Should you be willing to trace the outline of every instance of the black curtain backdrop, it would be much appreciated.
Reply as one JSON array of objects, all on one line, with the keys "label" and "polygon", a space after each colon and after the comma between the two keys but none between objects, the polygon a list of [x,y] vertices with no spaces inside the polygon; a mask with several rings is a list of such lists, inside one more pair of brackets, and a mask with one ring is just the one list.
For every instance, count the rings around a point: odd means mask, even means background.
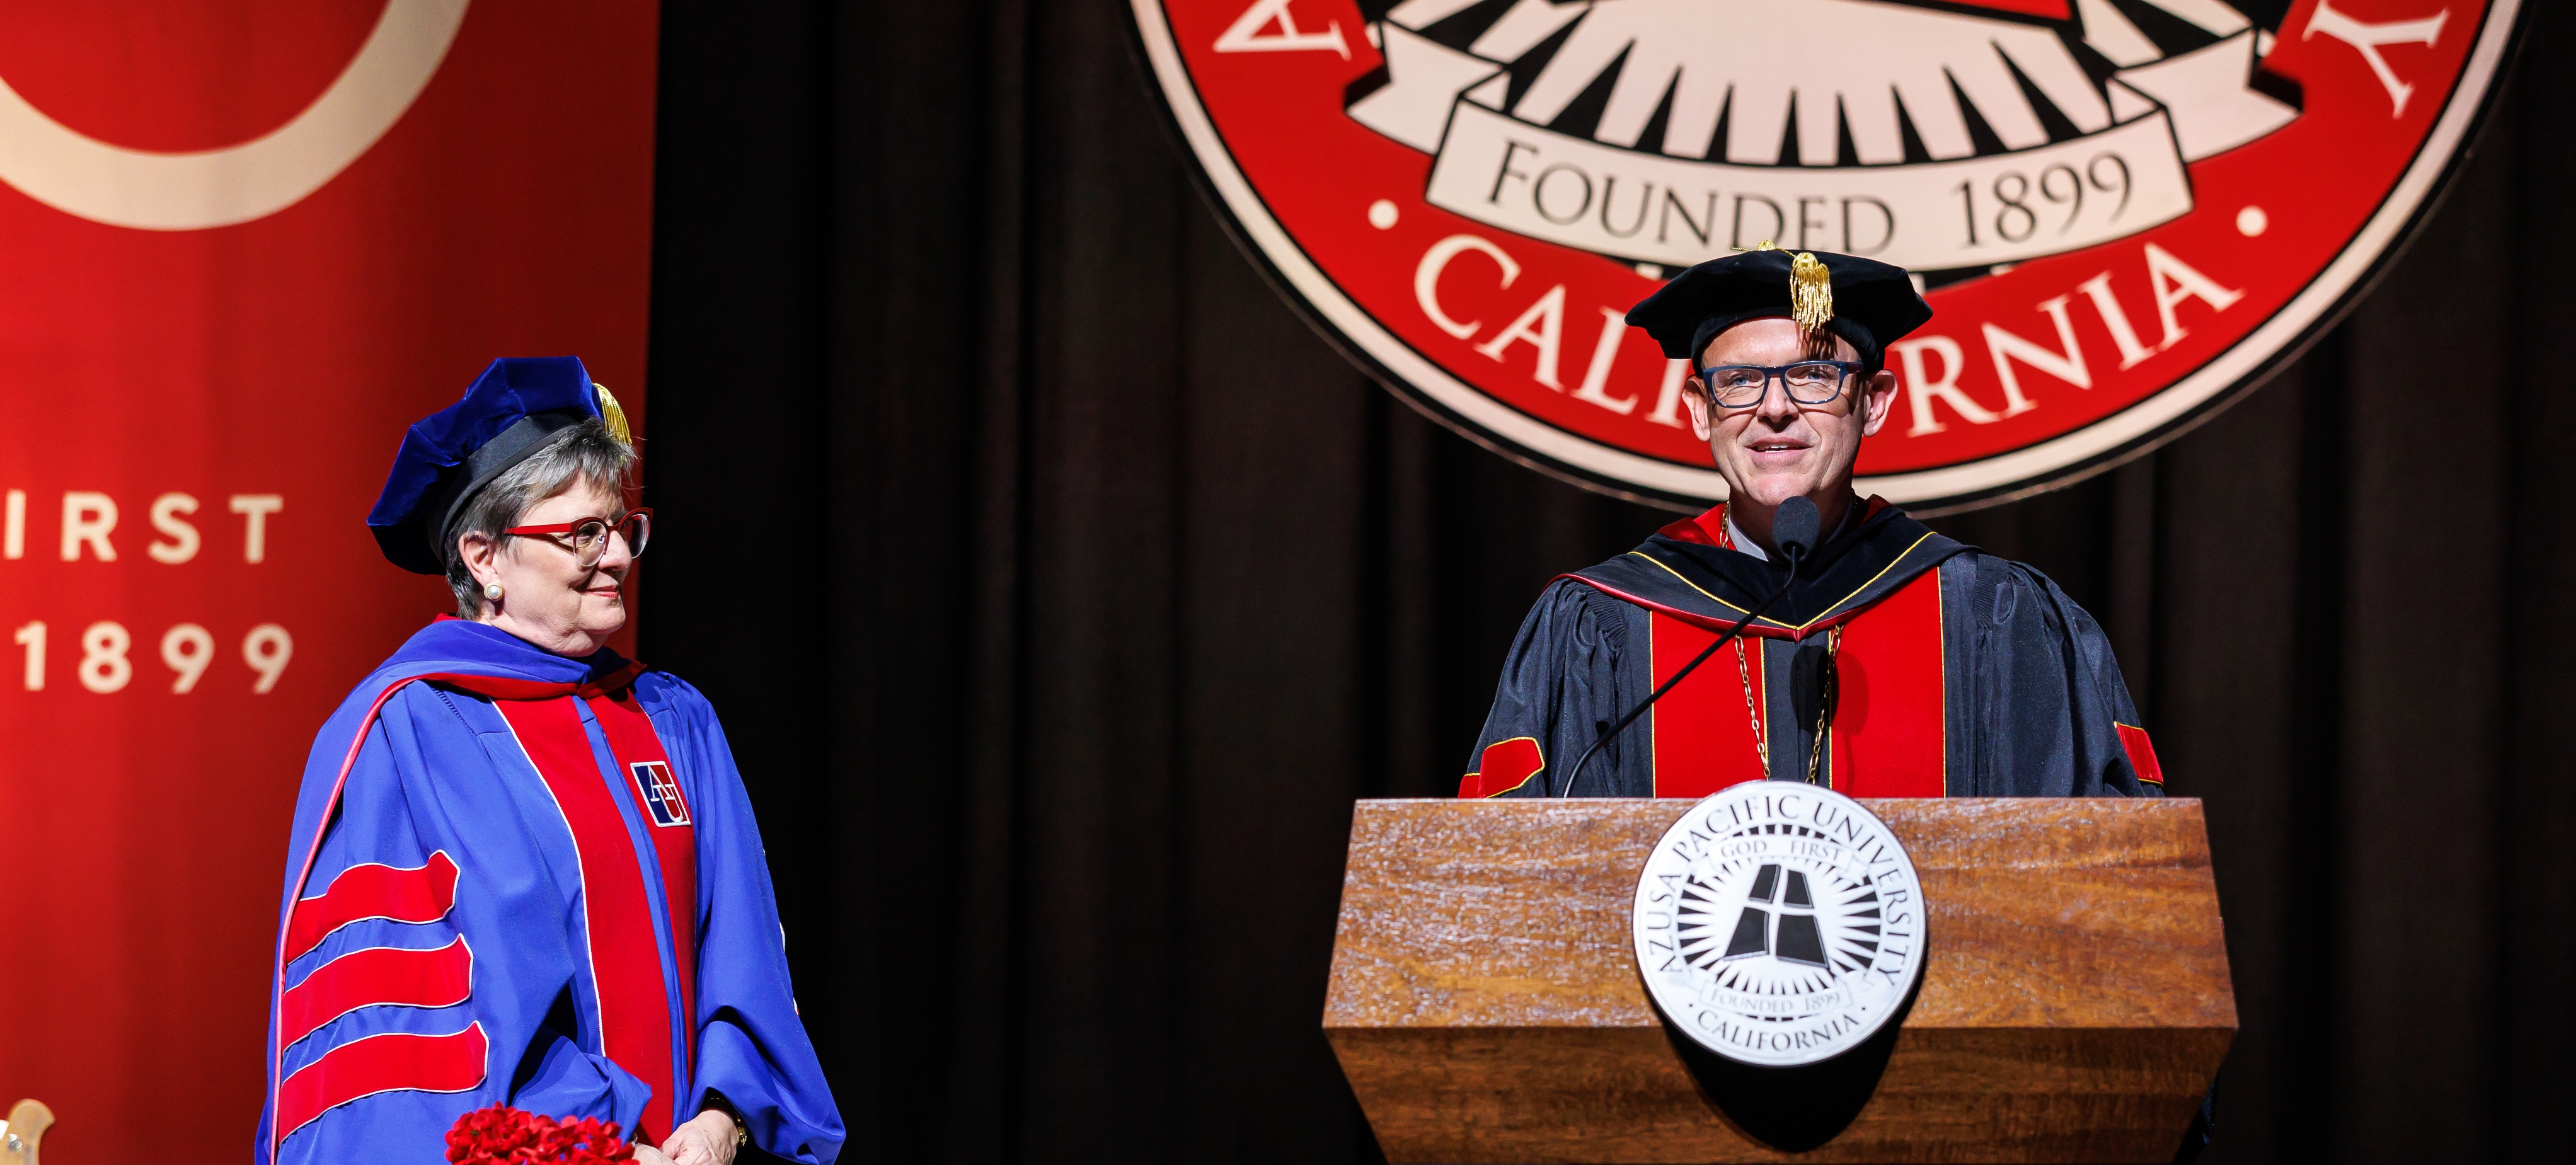
[{"label": "black curtain backdrop", "polygon": [[[644,655],[704,686],[724,715],[762,817],[807,1021],[853,1130],[851,1162],[1370,1162],[1378,1156],[1318,1029],[1352,799],[1452,794],[1513,628],[1548,577],[1627,548],[1669,516],[1558,484],[1433,427],[1346,363],[1267,287],[1191,183],[1113,2],[665,3],[647,486],[666,531],[649,568]],[[2558,491],[2573,444],[2566,354],[2576,242],[2567,213],[2576,84],[2556,63],[2576,42],[2565,5],[2540,5],[2535,40],[2463,178],[2392,277],[2311,353],[2250,399],[2158,454],[2069,489],[1936,524],[2048,571],[2109,627],[2179,794],[2207,798],[2244,1027],[2223,1079],[2216,1160],[2469,1161],[2543,1154],[2572,1086],[2568,886],[2576,810],[2561,731],[2576,698],[2576,537]]]}]

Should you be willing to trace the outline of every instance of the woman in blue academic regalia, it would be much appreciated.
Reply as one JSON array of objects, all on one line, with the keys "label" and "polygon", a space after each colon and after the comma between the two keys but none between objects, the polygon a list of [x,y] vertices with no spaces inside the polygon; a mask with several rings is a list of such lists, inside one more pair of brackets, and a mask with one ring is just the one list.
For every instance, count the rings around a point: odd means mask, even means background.
[{"label": "woman in blue academic regalia", "polygon": [[773,893],[750,806],[715,712],[694,688],[605,647],[627,618],[620,587],[649,539],[650,513],[626,504],[634,454],[618,405],[573,358],[495,360],[458,403],[410,428],[369,525],[396,566],[449,579],[458,610],[420,630],[355,690],[321,730],[305,772],[288,854],[271,1009],[267,1103],[256,1146],[259,1162],[444,1161],[444,1136],[460,1115],[498,1103],[551,1117],[610,1120],[633,1136],[639,1161],[727,1165],[744,1142],[789,1161],[831,1163],[845,1132],[794,1004]]}]

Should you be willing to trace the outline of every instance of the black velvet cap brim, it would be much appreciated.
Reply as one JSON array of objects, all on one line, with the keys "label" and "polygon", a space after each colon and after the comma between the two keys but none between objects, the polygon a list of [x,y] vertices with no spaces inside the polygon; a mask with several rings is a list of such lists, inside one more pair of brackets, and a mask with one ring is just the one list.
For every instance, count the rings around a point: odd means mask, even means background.
[{"label": "black velvet cap brim", "polygon": [[[1717,334],[1744,321],[1790,315],[1793,251],[1748,251],[1697,265],[1681,273],[1631,309],[1625,320],[1653,336],[1667,358],[1693,360]],[[1922,326],[1933,314],[1903,268],[1858,257],[1818,252],[1814,256],[1827,267],[1833,290],[1834,316],[1826,330],[1850,342],[1873,371],[1882,363],[1885,347]]]}]

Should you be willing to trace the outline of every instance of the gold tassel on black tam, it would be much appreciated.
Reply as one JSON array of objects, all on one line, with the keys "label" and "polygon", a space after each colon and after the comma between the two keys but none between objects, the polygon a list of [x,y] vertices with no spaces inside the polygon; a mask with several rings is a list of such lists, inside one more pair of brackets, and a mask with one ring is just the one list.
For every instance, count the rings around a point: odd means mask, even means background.
[{"label": "gold tassel on black tam", "polygon": [[1801,252],[1795,256],[1792,269],[1792,315],[1796,323],[1811,334],[1821,331],[1834,317],[1833,295],[1829,270],[1813,254]]},{"label": "gold tassel on black tam", "polygon": [[1767,316],[1791,318],[1820,358],[1833,359],[1845,343],[1864,361],[1923,325],[1932,314],[1905,269],[1862,257],[1821,252],[1786,251],[1766,241],[1761,247],[1699,264],[1674,277],[1628,312],[1627,322],[1649,332],[1668,359],[1700,359],[1713,337],[1737,324]]},{"label": "gold tassel on black tam", "polygon": [[[1802,329],[1807,346],[1812,353],[1829,357],[1834,350],[1835,338],[1824,330],[1834,318],[1834,302],[1830,271],[1813,253],[1799,252],[1793,256],[1790,284],[1792,320]],[[1766,240],[1755,250],[1780,250],[1774,244]]]}]

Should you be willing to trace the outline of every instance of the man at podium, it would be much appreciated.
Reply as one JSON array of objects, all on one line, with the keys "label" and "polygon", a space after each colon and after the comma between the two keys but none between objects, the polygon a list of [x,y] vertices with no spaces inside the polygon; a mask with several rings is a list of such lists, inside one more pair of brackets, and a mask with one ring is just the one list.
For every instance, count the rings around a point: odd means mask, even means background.
[{"label": "man at podium", "polygon": [[[1669,358],[1692,360],[1689,413],[1729,488],[1729,503],[1665,527],[1626,555],[1558,578],[1540,596],[1513,644],[1459,796],[1696,797],[1753,779],[1815,782],[1856,797],[2161,795],[2163,778],[2107,640],[2094,620],[2039,571],[1940,536],[1881,498],[1859,499],[1851,487],[1861,441],[1885,424],[1899,387],[1885,349],[1932,316],[1904,269],[1856,257],[1784,252],[1765,247],[1692,267],[1629,311],[1626,322],[1649,332]],[[1808,500],[1821,520],[1811,553],[1783,555],[1773,522],[1793,497]],[[1772,605],[1649,705],[1649,696],[1775,593]]]}]

